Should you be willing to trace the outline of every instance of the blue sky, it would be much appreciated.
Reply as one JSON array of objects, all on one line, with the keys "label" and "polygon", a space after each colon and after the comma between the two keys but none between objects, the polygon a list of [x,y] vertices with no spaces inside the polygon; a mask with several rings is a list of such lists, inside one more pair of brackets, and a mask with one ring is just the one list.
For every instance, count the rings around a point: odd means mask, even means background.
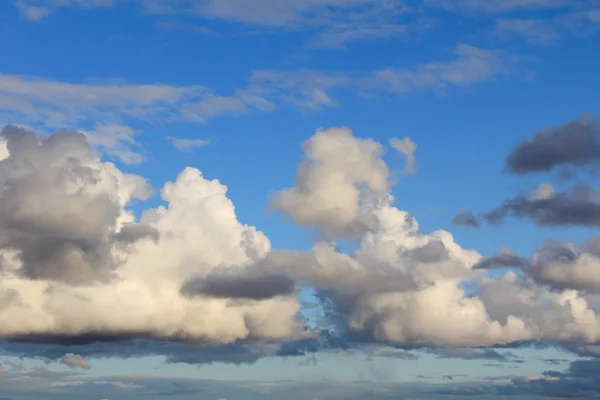
[{"label": "blue sky", "polygon": [[[19,147],[5,133],[0,151],[0,183],[27,189],[0,192],[0,227],[10,233],[0,237],[0,260],[6,284],[0,283],[0,299],[11,305],[0,311],[1,335],[0,399],[123,399],[133,397],[199,399],[305,399],[372,398],[535,398],[557,394],[600,398],[600,388],[578,369],[583,361],[598,369],[600,334],[600,253],[586,242],[600,226],[596,194],[568,194],[578,184],[594,192],[600,144],[598,89],[600,85],[600,3],[592,0],[13,0],[0,3],[0,127],[35,132],[41,144],[59,131],[80,132],[86,140],[84,147],[71,136],[56,141],[58,151]],[[50,171],[70,165],[64,153],[100,174],[100,184],[78,177],[86,204],[52,186]],[[384,239],[393,241],[400,256],[438,242],[450,258],[425,265],[414,259],[387,260]],[[284,270],[293,278],[294,292],[227,296],[206,290],[239,290],[244,284],[275,291]],[[71,253],[56,262],[38,251],[51,238],[71,249],[82,241],[92,247],[78,248],[81,266]],[[358,189],[375,197],[390,193],[396,201],[366,212],[351,196]],[[241,267],[240,284],[209,287],[222,268]],[[292,356],[282,350],[286,344],[302,348],[303,340],[316,340],[316,351]],[[536,157],[544,167],[519,172],[506,163],[513,154],[523,166]],[[190,284],[193,299],[168,297],[171,284]],[[444,313],[450,320],[432,328],[423,316],[442,314],[446,303],[458,304]],[[118,239],[128,223],[145,233],[125,245]],[[291,325],[308,317],[313,339],[300,338]],[[339,318],[326,314],[314,294],[328,295]],[[463,226],[454,216],[470,209],[479,227]],[[404,210],[419,222],[418,234],[398,221]],[[403,154],[390,143],[406,137],[417,148]],[[550,198],[531,198],[543,183],[555,190]],[[457,298],[449,288],[466,281],[475,283]],[[324,340],[321,328],[330,329],[343,347]],[[103,336],[80,344],[74,338],[98,334],[116,337],[117,343]],[[179,312],[188,313],[180,322],[155,323]],[[8,292],[19,295],[27,313],[9,301]],[[346,162],[342,154],[360,149],[356,162]],[[556,255],[559,247],[575,254],[568,262]],[[493,210],[507,212],[498,224],[489,219]],[[547,132],[548,142],[534,140],[537,132]],[[324,248],[334,241],[340,250],[331,254]],[[370,332],[367,322],[386,314]],[[308,179],[298,166],[308,158]],[[72,305],[75,298],[88,298],[89,305]],[[497,268],[473,269],[486,260]],[[248,332],[242,338],[235,329],[241,323]],[[136,308],[145,319],[134,323]],[[26,345],[14,340],[34,336]],[[333,267],[330,277],[317,272]],[[466,310],[469,300],[482,302]],[[106,223],[114,208],[119,215]],[[380,178],[392,183],[381,189]]]}]

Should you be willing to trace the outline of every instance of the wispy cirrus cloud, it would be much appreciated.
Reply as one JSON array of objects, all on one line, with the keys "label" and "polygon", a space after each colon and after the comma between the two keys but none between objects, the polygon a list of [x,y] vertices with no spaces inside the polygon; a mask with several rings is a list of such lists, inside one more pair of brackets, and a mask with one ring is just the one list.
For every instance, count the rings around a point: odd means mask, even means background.
[{"label": "wispy cirrus cloud", "polygon": [[519,58],[499,50],[491,50],[477,47],[466,44],[458,44],[453,52],[455,57],[447,61],[441,61],[422,64],[412,68],[386,68],[374,73],[369,83],[381,90],[386,90],[399,93],[404,93],[430,91],[444,91],[453,87],[464,87],[509,75],[518,71]]},{"label": "wispy cirrus cloud", "polygon": [[184,151],[192,149],[198,147],[202,147],[210,145],[213,142],[209,139],[190,139],[178,138],[170,136],[166,138],[172,143],[172,144],[176,149]]},{"label": "wispy cirrus cloud", "polygon": [[541,45],[548,45],[554,43],[562,37],[556,28],[551,22],[544,20],[520,19],[499,19],[492,30],[493,34],[504,40],[512,39],[516,37],[521,38],[532,44]]},{"label": "wispy cirrus cloud", "polygon": [[439,7],[454,11],[487,13],[491,14],[498,13],[505,13],[514,11],[531,10],[564,9],[571,9],[589,6],[590,0],[455,0],[451,1],[443,0],[423,0],[423,3],[427,6]]},{"label": "wispy cirrus cloud", "polygon": [[19,115],[21,120],[40,122],[51,128],[63,127],[90,119],[94,120],[112,118],[118,115],[151,121],[191,119],[202,120],[209,117],[235,112],[251,103],[256,103],[255,99],[247,97],[243,92],[235,93],[229,97],[218,97],[208,88],[201,86],[179,86],[163,84],[133,84],[121,82],[92,83],[64,82],[48,79],[15,75],[0,75],[0,111]]},{"label": "wispy cirrus cloud", "polygon": [[600,10],[596,9],[582,10],[570,11],[551,18],[503,18],[496,20],[495,25],[491,28],[490,33],[495,36],[504,41],[515,39],[521,39],[532,45],[545,46],[556,44],[569,35],[579,36],[593,33],[600,29]]},{"label": "wispy cirrus cloud", "polygon": [[[342,71],[323,71],[311,69],[273,70],[256,70],[251,74],[246,87],[235,89],[228,95],[220,95],[204,85],[179,86],[164,84],[135,84],[117,81],[87,83],[59,81],[45,78],[14,75],[0,75],[0,114],[6,122],[26,122],[32,124],[41,124],[49,128],[62,128],[82,124],[88,121],[101,121],[105,124],[118,123],[121,118],[139,119],[149,122],[170,122],[183,121],[202,122],[221,116],[237,116],[257,112],[270,112],[287,103],[299,108],[312,110],[339,105],[333,94],[337,89],[348,88],[355,90],[389,91],[403,93],[437,90],[470,85],[510,74],[516,71],[519,59],[502,51],[485,49],[465,44],[460,44],[454,49],[452,58],[445,61],[434,61],[413,66],[384,68],[373,72],[368,71],[352,75]],[[102,140],[126,141],[134,135],[121,129],[111,138]]]},{"label": "wispy cirrus cloud", "polygon": [[[361,15],[370,16],[377,13],[381,15],[392,10],[407,9],[406,2],[399,0],[277,0],[182,0],[178,1],[156,0],[18,0],[14,3],[24,18],[34,21],[42,19],[58,9],[66,7],[78,7],[85,9],[108,7],[128,2],[137,2],[145,11],[156,14],[167,14],[184,13],[212,19],[219,19],[256,25],[280,27],[294,27],[310,25],[322,25],[340,18],[343,14],[350,18]],[[521,10],[569,9],[585,8],[598,3],[592,0],[420,0],[409,4],[416,10],[442,8],[447,10],[463,12],[503,13]]]},{"label": "wispy cirrus cloud", "polygon": [[[83,132],[92,146],[108,156],[129,164],[136,164],[144,161],[143,148],[135,141],[142,131],[129,126],[136,121],[148,123],[203,123],[218,117],[237,117],[255,113],[270,113],[285,105],[304,111],[316,111],[329,107],[338,107],[342,104],[337,98],[340,93],[368,93],[374,95],[383,92],[406,94],[414,92],[446,92],[452,88],[465,87],[518,72],[518,58],[502,51],[485,49],[459,43],[450,59],[402,67],[389,67],[375,71],[368,71],[352,74],[342,71],[315,70],[306,68],[283,70],[256,70],[252,72],[245,87],[235,88],[228,94],[219,94],[204,85],[179,86],[160,83],[137,84],[121,81],[91,82],[67,82],[38,77],[0,74],[0,120],[5,123],[22,124],[45,129],[69,129]],[[180,142],[178,146],[190,147],[192,142]],[[197,146],[206,142],[193,142]]]}]

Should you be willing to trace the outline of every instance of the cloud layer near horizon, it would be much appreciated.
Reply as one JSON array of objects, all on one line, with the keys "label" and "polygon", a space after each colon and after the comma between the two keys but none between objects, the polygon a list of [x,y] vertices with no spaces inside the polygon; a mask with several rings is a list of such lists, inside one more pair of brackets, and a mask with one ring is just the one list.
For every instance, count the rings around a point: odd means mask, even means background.
[{"label": "cloud layer near horizon", "polygon": [[[144,178],[123,173],[114,164],[99,160],[90,149],[85,136],[74,132],[59,132],[43,137],[9,125],[1,131],[8,151],[0,162],[3,189],[0,193],[0,253],[2,257],[0,288],[0,336],[7,339],[24,338],[41,341],[64,337],[187,339],[211,345],[296,341],[317,335],[298,315],[301,305],[296,297],[299,286],[314,287],[322,304],[329,329],[349,340],[373,341],[395,345],[461,347],[504,345],[532,341],[551,341],[571,345],[593,344],[600,340],[600,302],[596,296],[577,291],[581,286],[569,285],[555,273],[517,275],[511,272],[491,278],[480,267],[483,259],[476,251],[463,249],[446,230],[423,234],[412,215],[393,206],[390,173],[383,158],[384,147],[371,139],[357,139],[349,128],[333,128],[316,132],[303,146],[307,158],[300,165],[294,185],[277,193],[271,206],[301,226],[317,229],[325,239],[306,252],[271,248],[269,239],[256,228],[239,223],[224,184],[205,178],[199,170],[188,167],[160,190],[165,206],[145,210],[138,222],[127,208],[135,198],[146,198],[150,191]],[[349,254],[335,248],[335,239],[355,238],[357,247]],[[462,283],[476,279],[476,289],[465,289]]]}]

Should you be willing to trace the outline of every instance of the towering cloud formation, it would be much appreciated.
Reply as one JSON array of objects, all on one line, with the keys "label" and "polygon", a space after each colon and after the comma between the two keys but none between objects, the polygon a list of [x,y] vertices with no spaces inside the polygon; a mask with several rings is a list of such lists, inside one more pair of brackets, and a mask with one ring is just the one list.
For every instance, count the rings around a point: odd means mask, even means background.
[{"label": "towering cloud formation", "polygon": [[234,304],[220,297],[191,298],[181,295],[180,290],[189,277],[210,272],[216,266],[242,265],[265,255],[271,247],[268,239],[254,228],[242,225],[236,219],[233,206],[226,196],[226,188],[217,181],[206,180],[199,171],[191,168],[185,169],[175,182],[167,183],[162,190],[162,197],[169,205],[145,211],[140,224],[126,208],[133,198],[145,198],[149,192],[144,178],[121,173],[112,163],[102,162],[94,157],[83,135],[70,132],[57,132],[44,138],[14,127],[7,127],[2,130],[10,155],[0,163],[0,245],[2,260],[0,287],[0,335],[5,337],[26,336],[71,336],[95,334],[116,336],[183,337],[211,342],[229,342],[250,337],[268,339],[293,338],[302,328],[294,317],[300,306],[292,294],[282,298]]},{"label": "towering cloud formation", "polygon": [[[263,233],[238,222],[225,186],[215,180],[206,180],[198,169],[186,168],[160,191],[167,205],[145,211],[138,222],[126,208],[132,199],[148,196],[145,179],[120,172],[113,164],[100,161],[91,153],[83,135],[61,131],[44,138],[9,126],[3,132],[10,155],[0,162],[0,221],[2,266],[0,284],[0,337],[38,340],[68,336],[105,337],[185,338],[210,344],[298,340],[314,335],[301,321],[296,291],[304,284],[316,289],[328,320],[345,339],[370,340],[400,345],[457,347],[484,346],[542,340],[589,344],[600,340],[599,302],[577,289],[595,288],[593,282],[584,287],[583,269],[572,263],[594,261],[598,250],[594,241],[570,259],[571,265],[547,250],[529,264],[507,250],[492,259],[483,259],[476,251],[461,249],[448,231],[422,233],[412,215],[393,206],[388,170],[380,143],[356,138],[348,128],[336,128],[319,131],[304,144],[306,156],[299,169],[295,185],[276,194],[272,206],[302,226],[317,228],[326,240],[305,251],[274,250]],[[516,265],[529,272],[522,277],[511,273],[493,278],[486,277],[486,270],[503,264]],[[356,246],[349,254],[337,250],[334,240],[354,237]],[[468,292],[463,284],[477,278]]]},{"label": "towering cloud formation", "polygon": [[359,140],[353,137],[351,131],[346,128],[332,128],[325,131],[320,131],[302,145],[307,158],[300,165],[294,187],[277,193],[271,204],[271,209],[288,213],[299,226],[315,227],[327,238],[356,235],[371,226],[373,222],[360,206],[365,197],[384,197],[389,188],[389,171],[381,157],[383,150],[381,145],[369,139]]}]

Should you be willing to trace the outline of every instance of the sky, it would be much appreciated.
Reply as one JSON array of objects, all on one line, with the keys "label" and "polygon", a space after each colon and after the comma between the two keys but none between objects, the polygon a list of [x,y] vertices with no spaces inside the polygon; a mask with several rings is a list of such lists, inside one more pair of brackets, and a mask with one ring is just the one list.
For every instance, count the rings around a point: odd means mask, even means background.
[{"label": "sky", "polygon": [[132,398],[197,400],[488,399],[600,398],[600,191],[596,184],[600,163],[600,0],[4,0],[0,6],[0,400],[123,400]]}]

